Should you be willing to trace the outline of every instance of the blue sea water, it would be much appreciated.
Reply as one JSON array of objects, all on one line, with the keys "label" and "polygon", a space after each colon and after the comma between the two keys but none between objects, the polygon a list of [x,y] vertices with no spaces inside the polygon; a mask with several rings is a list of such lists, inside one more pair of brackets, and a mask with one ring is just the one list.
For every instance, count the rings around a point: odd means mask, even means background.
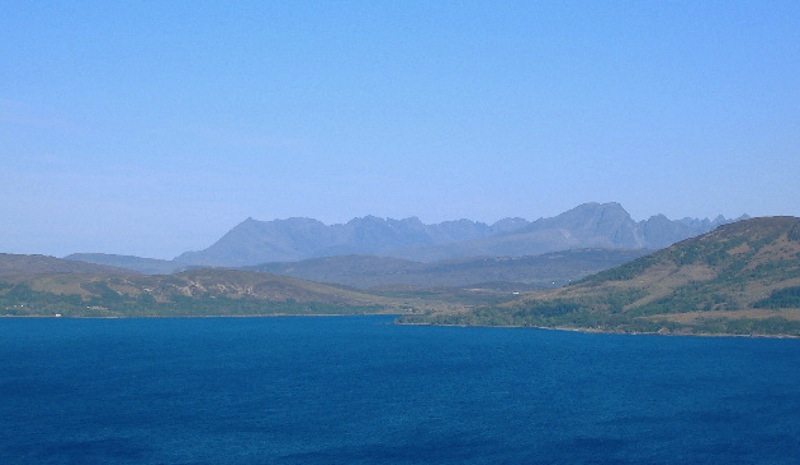
[{"label": "blue sea water", "polygon": [[524,329],[394,326],[388,317],[320,317],[316,318],[247,318],[80,320],[62,319],[0,319],[0,464],[615,464],[800,464],[800,340],[605,335]]}]

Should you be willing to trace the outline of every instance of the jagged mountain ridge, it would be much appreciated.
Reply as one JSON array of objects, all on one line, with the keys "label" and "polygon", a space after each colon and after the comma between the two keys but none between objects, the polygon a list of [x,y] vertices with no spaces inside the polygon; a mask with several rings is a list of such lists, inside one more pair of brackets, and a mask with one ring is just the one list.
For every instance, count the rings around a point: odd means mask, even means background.
[{"label": "jagged mountain ridge", "polygon": [[347,223],[328,226],[317,220],[306,218],[293,218],[263,222],[249,218],[235,227],[209,248],[198,252],[186,252],[174,261],[194,265],[233,266],[246,266],[269,262],[293,261],[330,256],[358,254],[371,254],[392,256],[391,251],[423,245],[440,245],[472,240],[485,237],[509,227],[509,222],[502,222],[496,227],[464,219],[425,226],[416,216],[401,220],[378,218],[373,215],[355,219]]},{"label": "jagged mountain ridge", "polygon": [[720,216],[714,220],[687,219],[672,221],[661,214],[640,222],[635,222],[619,203],[587,203],[552,218],[544,218],[530,222],[521,218],[509,218],[490,225],[465,219],[427,225],[415,217],[400,220],[379,218],[372,216],[353,219],[347,223],[328,226],[317,220],[306,218],[260,221],[249,218],[235,227],[207,249],[184,253],[173,261],[184,266],[251,266],[269,262],[282,262],[351,254],[369,254],[423,262],[478,256],[499,256],[519,257],[580,248],[659,249],[678,241],[707,232],[730,221]]}]

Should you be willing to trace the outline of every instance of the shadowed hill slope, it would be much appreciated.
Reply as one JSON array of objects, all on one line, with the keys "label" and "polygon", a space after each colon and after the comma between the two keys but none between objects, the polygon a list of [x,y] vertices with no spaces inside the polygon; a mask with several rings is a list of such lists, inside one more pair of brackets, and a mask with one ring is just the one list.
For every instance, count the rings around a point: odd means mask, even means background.
[{"label": "shadowed hill slope", "polygon": [[521,284],[541,288],[560,286],[588,275],[640,257],[653,251],[642,249],[588,249],[564,251],[529,257],[491,257],[456,259],[430,263],[416,262],[393,258],[359,255],[327,257],[294,262],[263,264],[250,269],[316,281],[341,284],[363,289],[385,286],[409,286],[419,288],[442,287],[461,287],[494,283]]}]

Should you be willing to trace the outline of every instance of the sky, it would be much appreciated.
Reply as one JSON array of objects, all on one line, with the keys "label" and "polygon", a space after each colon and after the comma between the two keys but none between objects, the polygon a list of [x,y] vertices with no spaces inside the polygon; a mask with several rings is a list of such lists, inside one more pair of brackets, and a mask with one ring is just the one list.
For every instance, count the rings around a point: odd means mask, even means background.
[{"label": "sky", "polygon": [[100,252],[170,259],[186,251],[205,249],[248,216],[262,221],[309,216],[330,225],[369,215],[399,219],[415,216],[427,224],[464,218],[489,223],[508,217],[537,218],[554,216],[585,202],[620,202],[637,222],[661,213],[672,219],[785,215],[800,216],[800,1],[770,1],[354,1],[5,1],[0,27],[0,252],[61,256],[79,252]]}]

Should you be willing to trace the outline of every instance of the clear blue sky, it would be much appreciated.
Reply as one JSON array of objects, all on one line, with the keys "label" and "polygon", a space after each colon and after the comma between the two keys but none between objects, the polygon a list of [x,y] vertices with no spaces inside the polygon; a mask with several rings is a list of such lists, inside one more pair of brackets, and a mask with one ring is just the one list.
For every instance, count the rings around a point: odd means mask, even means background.
[{"label": "clear blue sky", "polygon": [[637,221],[661,213],[671,218],[782,214],[800,216],[800,1],[589,1],[583,2],[301,1],[8,1],[4,2],[0,26],[0,252],[64,255],[74,252],[106,252],[164,258],[207,247],[246,217],[267,220],[297,216],[314,217],[330,225],[366,215],[397,218],[416,216],[427,223],[466,218],[490,223],[510,215],[533,219],[552,216],[588,201],[619,201]]}]

